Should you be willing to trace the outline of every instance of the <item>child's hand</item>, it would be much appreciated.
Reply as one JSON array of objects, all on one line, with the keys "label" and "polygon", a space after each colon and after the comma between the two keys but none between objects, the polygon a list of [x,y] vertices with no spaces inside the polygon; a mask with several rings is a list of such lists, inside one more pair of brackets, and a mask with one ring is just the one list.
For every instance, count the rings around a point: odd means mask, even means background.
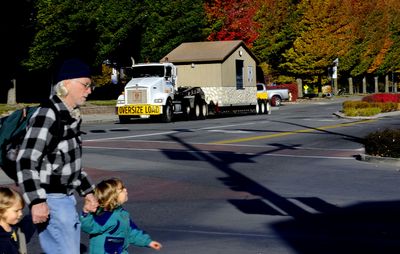
[{"label": "child's hand", "polygon": [[162,247],[162,246],[159,242],[155,241],[151,241],[149,245],[149,247],[156,250],[160,250]]},{"label": "child's hand", "polygon": [[91,212],[95,212],[96,211],[98,206],[98,202],[97,200],[92,193],[89,194],[85,196],[85,201],[83,209],[83,212],[87,213]]}]

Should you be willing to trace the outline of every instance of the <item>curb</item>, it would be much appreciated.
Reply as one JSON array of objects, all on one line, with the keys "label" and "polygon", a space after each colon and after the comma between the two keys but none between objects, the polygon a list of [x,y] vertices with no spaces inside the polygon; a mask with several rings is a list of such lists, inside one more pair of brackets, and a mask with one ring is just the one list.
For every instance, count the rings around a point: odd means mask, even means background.
[{"label": "curb", "polygon": [[343,113],[338,111],[339,112],[334,112],[333,114],[341,118],[352,119],[368,120],[371,119],[377,119],[381,117],[399,116],[400,115],[400,111],[396,111],[384,113],[380,113],[376,115],[372,116],[359,116],[353,117],[344,115]]}]

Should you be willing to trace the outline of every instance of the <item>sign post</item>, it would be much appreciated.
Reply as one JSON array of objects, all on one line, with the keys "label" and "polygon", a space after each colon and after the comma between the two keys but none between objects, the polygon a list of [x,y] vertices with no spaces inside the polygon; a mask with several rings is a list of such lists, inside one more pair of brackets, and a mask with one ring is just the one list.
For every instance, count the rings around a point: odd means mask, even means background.
[{"label": "sign post", "polygon": [[336,95],[338,91],[337,77],[339,76],[337,74],[338,70],[339,60],[337,57],[333,62],[332,72],[333,86],[333,93]]}]

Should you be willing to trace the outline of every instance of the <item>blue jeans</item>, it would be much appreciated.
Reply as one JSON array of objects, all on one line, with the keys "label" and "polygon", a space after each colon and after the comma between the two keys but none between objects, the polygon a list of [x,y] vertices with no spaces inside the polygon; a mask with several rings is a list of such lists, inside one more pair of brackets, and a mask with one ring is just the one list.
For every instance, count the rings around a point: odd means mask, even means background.
[{"label": "blue jeans", "polygon": [[80,254],[80,223],[78,214],[76,210],[76,200],[73,195],[69,195],[56,193],[47,194],[47,202],[50,212],[50,218],[46,227],[41,232],[39,229],[39,238],[40,244],[44,252],[50,254]]}]

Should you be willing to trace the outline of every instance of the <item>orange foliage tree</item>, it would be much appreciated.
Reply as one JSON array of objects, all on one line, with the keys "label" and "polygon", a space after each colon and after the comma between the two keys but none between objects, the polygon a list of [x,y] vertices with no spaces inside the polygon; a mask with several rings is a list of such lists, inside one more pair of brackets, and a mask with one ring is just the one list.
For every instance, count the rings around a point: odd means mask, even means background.
[{"label": "orange foliage tree", "polygon": [[210,26],[209,35],[207,39],[211,41],[218,40],[243,40],[247,46],[251,48],[253,46],[253,42],[258,38],[258,34],[257,29],[259,25],[253,18],[255,15],[258,7],[258,1],[246,0],[217,0],[213,1],[205,1],[205,9]]}]

